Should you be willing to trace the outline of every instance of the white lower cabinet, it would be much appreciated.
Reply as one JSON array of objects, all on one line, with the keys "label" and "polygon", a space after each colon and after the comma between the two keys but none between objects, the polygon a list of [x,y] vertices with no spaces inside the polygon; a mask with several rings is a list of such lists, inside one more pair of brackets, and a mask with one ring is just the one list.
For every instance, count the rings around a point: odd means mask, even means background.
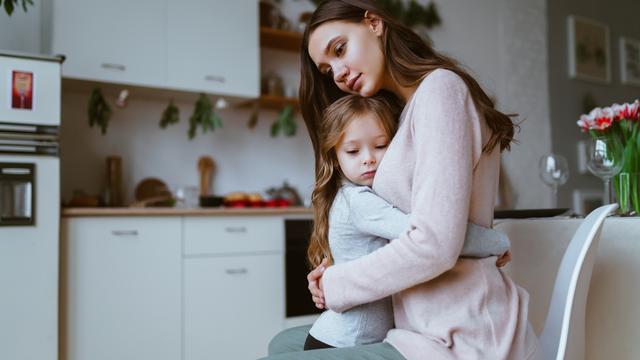
[{"label": "white lower cabinet", "polygon": [[241,216],[195,217],[124,217],[84,217],[63,219],[62,248],[62,360],[234,360],[255,359],[266,356],[269,340],[283,329],[285,318],[284,279],[284,223],[281,217]]},{"label": "white lower cabinet", "polygon": [[185,360],[199,360],[224,359],[235,360],[256,359],[267,355],[267,347],[270,339],[282,329],[284,317],[284,273],[283,255],[279,253],[250,255],[190,258],[185,259],[184,280],[184,334]]},{"label": "white lower cabinet", "polygon": [[163,360],[181,359],[181,217],[142,218],[138,217],[101,217],[97,218],[70,218],[63,221],[62,277],[63,325],[63,359],[72,360],[140,360],[144,359]]}]

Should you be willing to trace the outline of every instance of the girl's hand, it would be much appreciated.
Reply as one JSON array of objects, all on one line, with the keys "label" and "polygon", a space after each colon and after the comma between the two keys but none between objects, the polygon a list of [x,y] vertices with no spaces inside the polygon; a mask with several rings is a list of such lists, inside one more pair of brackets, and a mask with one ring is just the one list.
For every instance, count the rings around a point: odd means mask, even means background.
[{"label": "girl's hand", "polygon": [[496,264],[496,266],[500,268],[505,266],[505,265],[511,261],[512,256],[511,251],[507,251],[497,259]]},{"label": "girl's hand", "polygon": [[312,300],[317,308],[321,309],[325,309],[325,302],[323,289],[322,284],[322,276],[325,269],[328,263],[328,259],[324,258],[322,262],[314,269],[308,274],[307,278],[309,283],[308,288],[312,296]]}]

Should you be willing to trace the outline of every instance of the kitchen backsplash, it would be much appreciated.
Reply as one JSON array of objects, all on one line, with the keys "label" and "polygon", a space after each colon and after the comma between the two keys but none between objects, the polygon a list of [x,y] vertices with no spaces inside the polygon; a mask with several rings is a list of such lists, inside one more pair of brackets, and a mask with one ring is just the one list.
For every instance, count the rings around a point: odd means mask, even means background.
[{"label": "kitchen backsplash", "polygon": [[198,186],[197,160],[202,155],[211,156],[217,164],[213,179],[213,193],[220,194],[239,191],[264,193],[266,189],[275,185],[280,186],[285,180],[298,190],[304,200],[308,201],[312,192],[314,159],[311,145],[301,116],[297,115],[298,131],[294,137],[270,137],[270,127],[278,114],[273,111],[261,111],[257,126],[253,129],[246,127],[251,110],[233,107],[218,111],[225,126],[213,133],[199,134],[192,141],[187,138],[188,120],[193,110],[193,101],[175,101],[180,111],[180,122],[165,129],[159,128],[159,120],[168,101],[164,99],[139,98],[133,90],[127,107],[122,109],[114,106],[115,98],[106,98],[112,106],[113,113],[106,135],[102,135],[97,127],[89,128],[87,113],[88,93],[64,91],[62,98],[61,165],[63,202],[69,201],[75,190],[82,190],[88,194],[97,194],[102,192],[106,184],[106,156],[117,155],[122,157],[123,182],[126,203],[132,202],[135,185],[145,177],[157,177],[164,181],[172,190],[177,186]]}]

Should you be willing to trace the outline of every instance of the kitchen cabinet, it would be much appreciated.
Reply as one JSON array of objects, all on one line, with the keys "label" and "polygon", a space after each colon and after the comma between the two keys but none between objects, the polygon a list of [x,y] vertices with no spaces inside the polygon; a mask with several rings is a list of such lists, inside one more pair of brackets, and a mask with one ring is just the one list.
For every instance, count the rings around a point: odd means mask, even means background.
[{"label": "kitchen cabinet", "polygon": [[279,215],[163,216],[95,216],[63,218],[61,255],[62,301],[62,359],[74,360],[93,359],[182,359],[187,360],[208,359],[254,359],[266,356],[269,341],[285,327],[285,306],[284,219]]},{"label": "kitchen cabinet", "polygon": [[51,52],[66,55],[67,59],[63,66],[63,77],[84,80],[92,80],[157,88],[254,98],[259,96],[259,58],[258,1],[221,1],[199,0],[171,1],[166,0],[112,1],[84,0],[55,0],[52,13]]},{"label": "kitchen cabinet", "polygon": [[157,87],[165,87],[167,78],[166,57],[167,28],[166,23],[167,1],[147,0],[130,1],[126,0],[57,0],[53,2],[51,41],[52,53],[65,55],[66,59],[62,68],[63,77],[70,78]]},{"label": "kitchen cabinet", "polygon": [[281,218],[264,216],[227,216],[223,217],[184,217],[184,249],[185,255],[218,255],[246,253],[283,252],[284,227]]},{"label": "kitchen cabinet", "polygon": [[258,6],[257,1],[231,1],[185,0],[180,2],[170,1],[168,5],[168,83],[172,88],[254,98],[259,96],[259,75]]},{"label": "kitchen cabinet", "polygon": [[185,360],[236,359],[256,359],[267,355],[268,344],[272,337],[282,330],[284,318],[283,257],[282,253],[209,257],[197,257],[185,259],[184,312],[184,332]]},{"label": "kitchen cabinet", "polygon": [[85,217],[63,219],[62,258],[62,358],[70,360],[133,359],[175,360],[181,358],[181,276],[182,272],[181,243],[182,222],[180,217]]},{"label": "kitchen cabinet", "polygon": [[186,217],[184,221],[185,247],[184,274],[184,338],[185,360],[216,359],[254,359],[266,356],[269,340],[284,327],[284,269],[283,246],[284,230],[282,218],[276,217],[222,217],[218,218]]}]

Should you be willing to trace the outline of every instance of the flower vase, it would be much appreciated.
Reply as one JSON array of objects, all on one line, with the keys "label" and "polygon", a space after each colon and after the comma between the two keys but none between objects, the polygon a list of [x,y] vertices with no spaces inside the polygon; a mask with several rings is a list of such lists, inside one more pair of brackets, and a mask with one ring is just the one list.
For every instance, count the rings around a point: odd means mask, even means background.
[{"label": "flower vase", "polygon": [[630,173],[623,170],[619,175],[614,178],[614,189],[617,201],[620,206],[618,212],[624,216],[636,216],[640,215],[640,172],[634,172]]},{"label": "flower vase", "polygon": [[609,107],[593,109],[590,113],[581,115],[577,123],[583,132],[588,132],[592,138],[600,138],[609,139],[612,143],[621,146],[613,146],[612,155],[620,155],[622,162],[618,175],[613,177],[613,186],[619,206],[619,213],[623,215],[640,215],[640,100],[636,100],[631,103],[620,104],[614,104]]}]

